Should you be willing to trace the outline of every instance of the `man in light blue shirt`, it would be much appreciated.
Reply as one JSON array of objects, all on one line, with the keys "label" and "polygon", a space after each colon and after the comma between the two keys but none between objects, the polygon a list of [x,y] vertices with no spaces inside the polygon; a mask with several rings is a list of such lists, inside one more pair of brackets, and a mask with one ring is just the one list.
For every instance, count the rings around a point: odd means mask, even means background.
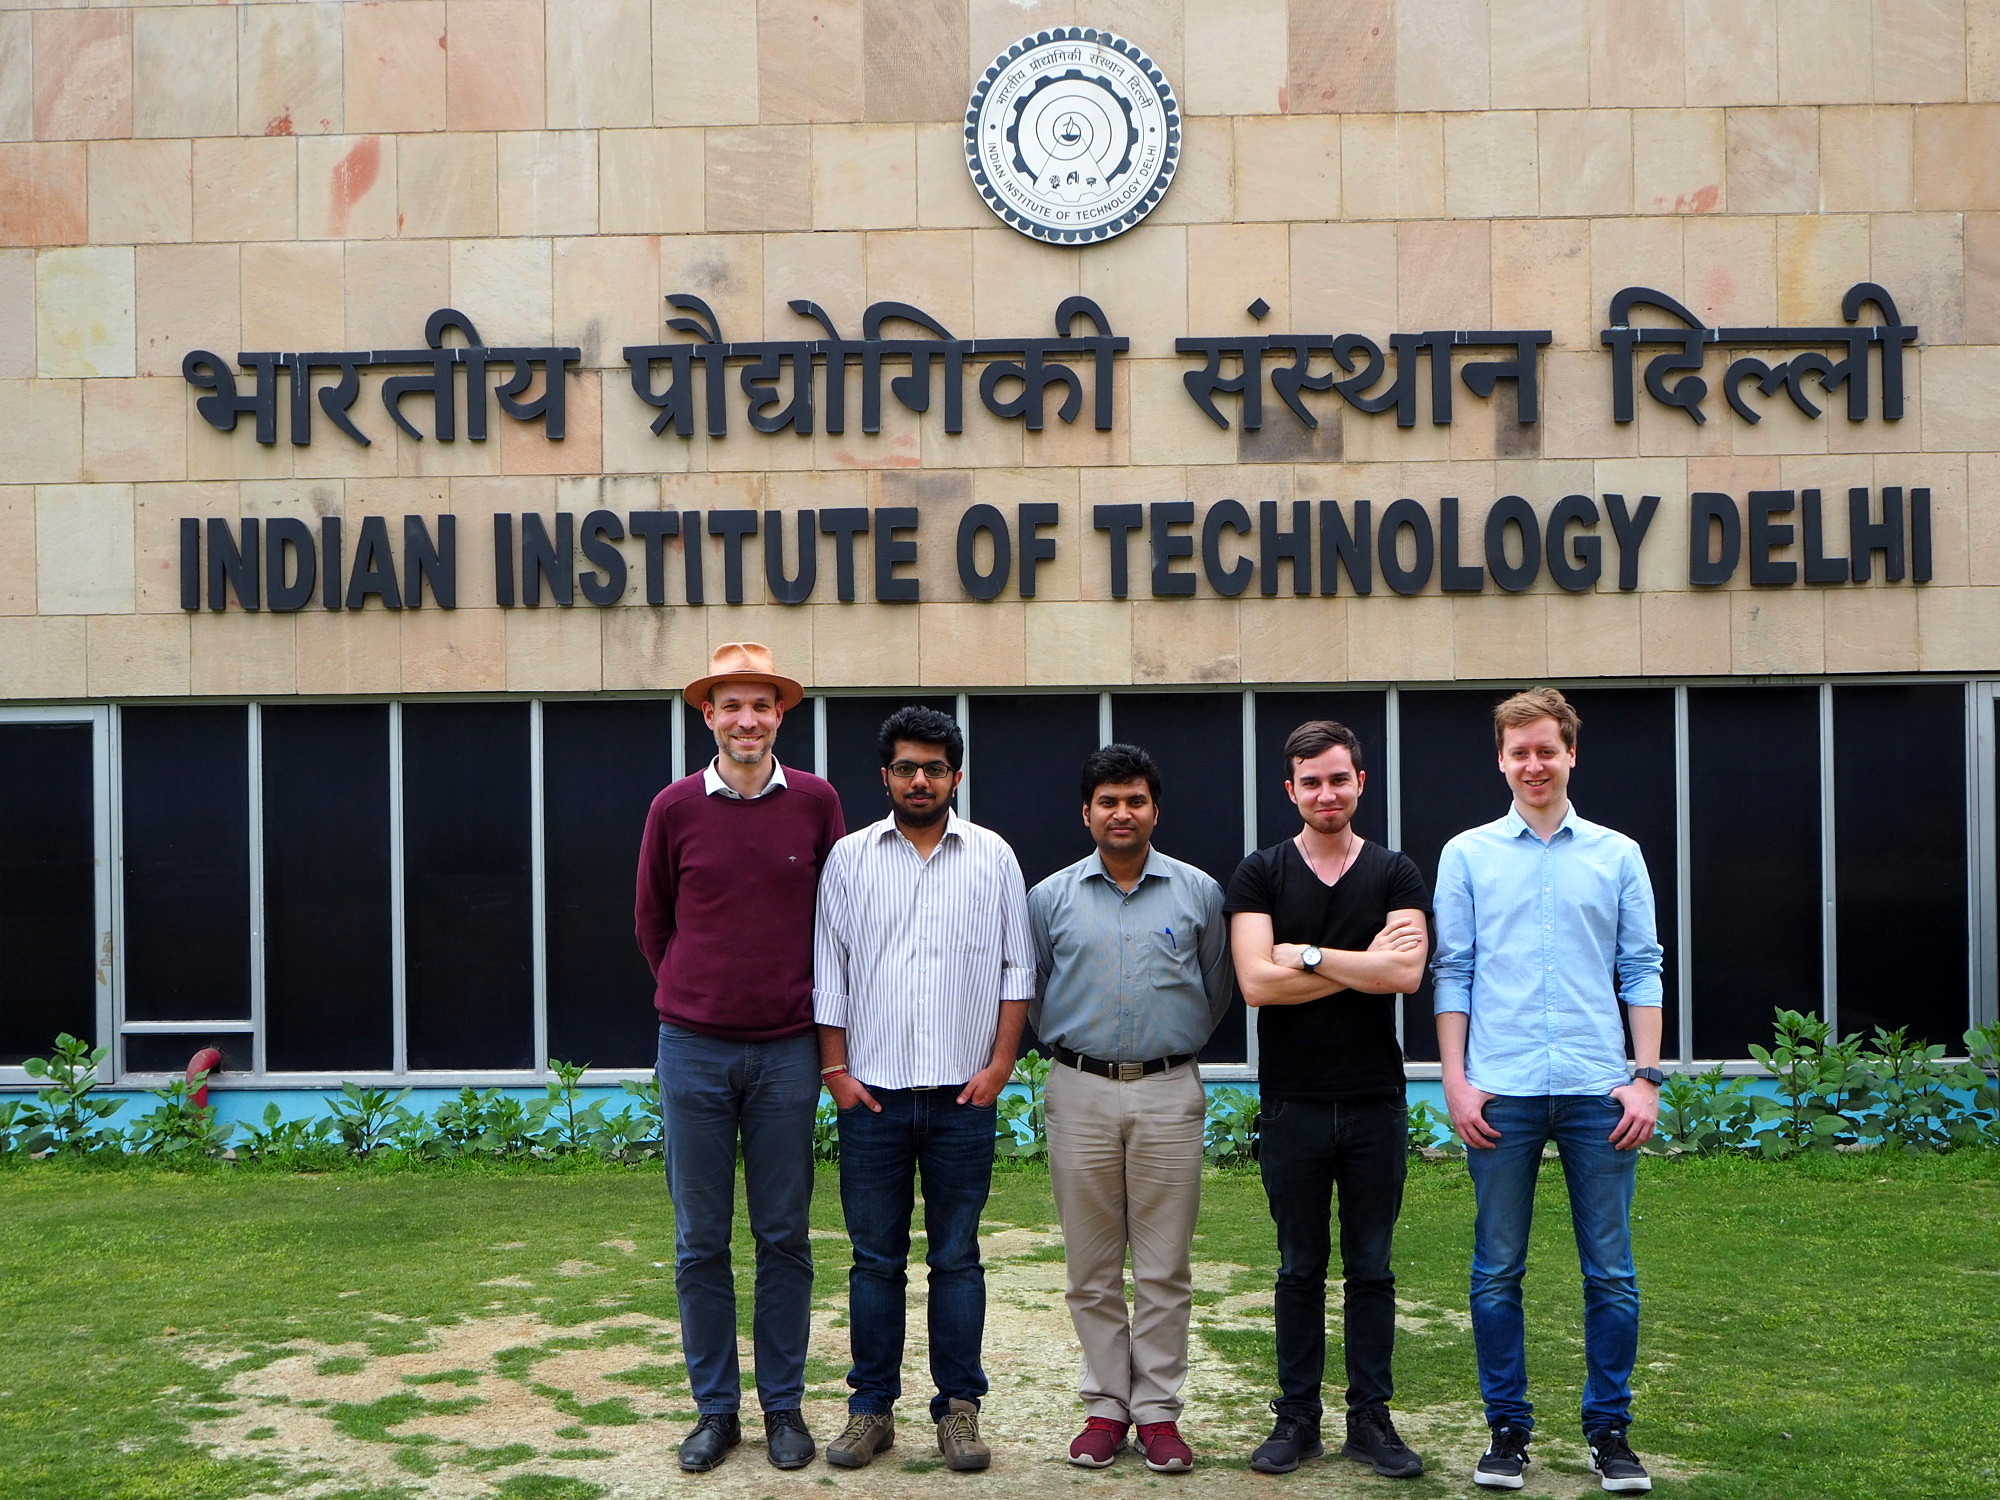
[{"label": "man in light blue shirt", "polygon": [[[1090,754],[1082,771],[1083,818],[1097,849],[1038,884],[1027,898],[1039,976],[1030,1018],[1055,1057],[1045,1090],[1051,1185],[1065,1239],[1068,1307],[1083,1351],[1081,1389],[1087,1422],[1067,1454],[1078,1467],[1101,1468],[1113,1463],[1134,1424],[1143,1461],[1156,1472],[1185,1472],[1195,1460],[1178,1427],[1188,1360],[1192,1235],[1199,1205],[1206,1101],[1196,1056],[1230,1004],[1234,990],[1221,888],[1208,875],[1151,847],[1159,812],[1160,773],[1149,754],[1133,745],[1109,745]],[[1130,1247],[1134,1301],[1127,1309],[1124,1264]]]},{"label": "man in light blue shirt", "polygon": [[[1638,1147],[1655,1131],[1661,1075],[1661,949],[1656,939],[1652,887],[1636,842],[1577,816],[1566,795],[1581,720],[1559,691],[1543,688],[1511,696],[1494,709],[1500,768],[1514,796],[1505,817],[1456,836],[1441,854],[1435,893],[1435,1004],[1445,1094],[1453,1128],[1465,1143],[1477,1201],[1471,1280],[1472,1327],[1492,1444],[1475,1469],[1476,1484],[1520,1489],[1534,1417],[1527,1393],[1521,1289],[1542,1147],[1553,1140],[1561,1158],[1585,1285],[1583,1430],[1604,1491],[1647,1492],[1651,1481],[1628,1442],[1630,1379],[1637,1349],[1638,1297],[1631,1250],[1630,1213]],[[1638,1067],[1627,1067],[1619,1008],[1623,1003]]]}]

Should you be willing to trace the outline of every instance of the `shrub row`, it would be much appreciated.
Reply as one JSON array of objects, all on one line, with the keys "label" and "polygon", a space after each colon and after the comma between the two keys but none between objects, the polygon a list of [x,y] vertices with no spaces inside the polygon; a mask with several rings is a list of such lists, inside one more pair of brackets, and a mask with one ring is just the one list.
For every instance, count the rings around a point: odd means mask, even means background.
[{"label": "shrub row", "polygon": [[[465,1088],[427,1114],[407,1107],[409,1093],[345,1083],[317,1118],[284,1118],[275,1102],[266,1106],[260,1123],[227,1124],[193,1098],[203,1079],[177,1080],[152,1094],[155,1106],[123,1128],[112,1122],[128,1101],[99,1094],[97,1072],[108,1052],[64,1033],[47,1059],[28,1059],[25,1071],[45,1083],[31,1098],[0,1099],[0,1156],[92,1157],[114,1154],[182,1161],[226,1156],[305,1168],[385,1155],[412,1162],[588,1157],[626,1164],[658,1160],[663,1150],[658,1080],[622,1083],[632,1103],[614,1112],[605,1098],[589,1099],[579,1084],[586,1066],[551,1060],[543,1097],[526,1100],[497,1088]],[[1840,1037],[1814,1016],[1780,1008],[1775,1013],[1773,1046],[1749,1049],[1773,1082],[1768,1095],[1717,1067],[1699,1074],[1672,1073],[1661,1091],[1659,1131],[1652,1150],[1668,1153],[1755,1153],[1766,1157],[1869,1147],[1928,1152],[2000,1145],[2000,1022],[1966,1031],[1964,1057],[1951,1061],[1944,1046],[1911,1041],[1903,1029]],[[1045,1057],[1030,1054],[1017,1064],[1013,1088],[999,1100],[996,1151],[1003,1163],[1046,1162]],[[1257,1096],[1245,1088],[1221,1087],[1208,1093],[1205,1156],[1216,1167],[1246,1167],[1255,1156]],[[1434,1154],[1460,1151],[1442,1112],[1419,1100],[1409,1110],[1409,1149]],[[814,1156],[828,1162],[838,1157],[838,1128],[831,1102],[822,1098],[814,1126]]]}]

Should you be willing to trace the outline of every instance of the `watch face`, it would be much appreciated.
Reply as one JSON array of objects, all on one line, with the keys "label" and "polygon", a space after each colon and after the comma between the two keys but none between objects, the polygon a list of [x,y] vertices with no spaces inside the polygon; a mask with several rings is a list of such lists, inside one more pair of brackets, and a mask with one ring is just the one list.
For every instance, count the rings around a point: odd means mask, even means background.
[{"label": "watch face", "polygon": [[1313,969],[1321,962],[1323,955],[1321,949],[1315,946],[1308,946],[1302,950],[1301,959],[1304,968]]}]

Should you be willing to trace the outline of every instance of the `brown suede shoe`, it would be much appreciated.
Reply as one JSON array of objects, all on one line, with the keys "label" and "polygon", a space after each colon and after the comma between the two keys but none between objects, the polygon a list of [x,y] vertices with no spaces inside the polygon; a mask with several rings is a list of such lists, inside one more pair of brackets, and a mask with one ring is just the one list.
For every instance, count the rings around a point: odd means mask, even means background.
[{"label": "brown suede shoe", "polygon": [[845,1429],[825,1449],[825,1460],[832,1466],[854,1469],[867,1466],[876,1454],[893,1448],[895,1436],[893,1416],[886,1413],[851,1413]]},{"label": "brown suede shoe", "polygon": [[978,1426],[978,1408],[973,1402],[952,1398],[947,1414],[937,1425],[938,1445],[948,1468],[957,1471],[976,1471],[988,1468],[991,1461],[990,1448],[980,1438]]}]

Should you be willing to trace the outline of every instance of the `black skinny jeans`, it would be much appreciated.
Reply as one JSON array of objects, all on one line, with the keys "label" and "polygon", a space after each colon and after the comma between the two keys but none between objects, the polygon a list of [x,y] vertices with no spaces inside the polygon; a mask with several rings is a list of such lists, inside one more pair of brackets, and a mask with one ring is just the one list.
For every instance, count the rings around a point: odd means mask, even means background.
[{"label": "black skinny jeans", "polygon": [[1279,1399],[1280,1412],[1317,1423],[1322,1413],[1321,1389],[1326,1357],[1326,1280],[1331,1252],[1331,1218],[1337,1193],[1344,1300],[1343,1326],[1348,1412],[1386,1406],[1393,1393],[1391,1369],[1395,1317],[1392,1239],[1407,1171],[1407,1110],[1401,1100],[1337,1103],[1273,1101],[1261,1111],[1259,1160],[1281,1255],[1274,1307]]}]

